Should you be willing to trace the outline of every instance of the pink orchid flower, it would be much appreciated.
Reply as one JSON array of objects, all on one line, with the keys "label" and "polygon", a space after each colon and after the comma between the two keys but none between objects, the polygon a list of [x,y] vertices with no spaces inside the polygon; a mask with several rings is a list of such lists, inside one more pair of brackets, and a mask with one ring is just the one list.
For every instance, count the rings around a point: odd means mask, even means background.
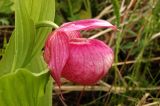
[{"label": "pink orchid flower", "polygon": [[60,78],[63,77],[73,82],[84,85],[89,85],[94,84],[106,75],[113,62],[114,56],[114,54],[111,48],[101,41],[99,40],[93,39],[81,38],[80,31],[81,30],[89,30],[99,28],[110,28],[115,29],[117,28],[108,22],[103,20],[93,19],[87,19],[85,20],[80,20],[72,22],[69,22],[64,24],[54,31],[54,32],[50,33],[45,45],[44,56],[44,58],[50,70],[52,76],[58,85],[59,87],[61,84]]}]

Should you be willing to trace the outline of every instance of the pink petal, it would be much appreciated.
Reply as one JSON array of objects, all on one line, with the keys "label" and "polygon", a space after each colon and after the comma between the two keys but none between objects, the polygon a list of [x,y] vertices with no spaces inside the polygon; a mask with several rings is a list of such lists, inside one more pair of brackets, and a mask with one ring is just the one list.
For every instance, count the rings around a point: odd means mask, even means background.
[{"label": "pink petal", "polygon": [[103,42],[99,40],[93,39],[78,38],[70,41],[70,46],[69,44],[70,52],[69,58],[62,72],[62,76],[67,79],[71,81],[79,84],[88,85],[94,84],[98,81],[103,77],[105,76],[111,66],[113,62],[113,58],[114,58],[112,49],[108,46],[103,43]]},{"label": "pink petal", "polygon": [[48,36],[48,38],[45,43],[45,49],[43,54],[45,62],[48,64],[49,63],[51,54],[50,55],[50,51],[49,47],[50,49],[49,44],[50,44],[49,41],[51,36]]},{"label": "pink petal", "polygon": [[81,36],[80,32],[78,31],[67,31],[65,32],[69,39],[80,38]]},{"label": "pink petal", "polygon": [[99,28],[110,28],[115,29],[117,28],[110,23],[106,21],[97,19],[87,19],[85,20],[80,20],[66,23],[61,26],[59,30],[64,31],[74,31],[83,30],[87,30]]},{"label": "pink petal", "polygon": [[65,65],[69,55],[68,48],[68,39],[67,35],[63,32],[60,32],[56,31],[52,33],[51,33],[49,38],[48,38],[45,46],[44,57],[47,62],[48,62],[48,65],[51,70],[51,74],[55,80],[58,85],[59,85],[60,87],[61,83],[60,79],[62,70]]}]

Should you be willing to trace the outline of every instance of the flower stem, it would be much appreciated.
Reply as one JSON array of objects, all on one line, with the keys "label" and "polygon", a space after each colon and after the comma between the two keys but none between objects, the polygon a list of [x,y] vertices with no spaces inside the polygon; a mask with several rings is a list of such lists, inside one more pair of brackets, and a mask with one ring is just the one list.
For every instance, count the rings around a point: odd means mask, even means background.
[{"label": "flower stem", "polygon": [[36,28],[45,27],[52,27],[56,29],[60,27],[59,26],[53,22],[51,21],[42,21],[36,24]]}]

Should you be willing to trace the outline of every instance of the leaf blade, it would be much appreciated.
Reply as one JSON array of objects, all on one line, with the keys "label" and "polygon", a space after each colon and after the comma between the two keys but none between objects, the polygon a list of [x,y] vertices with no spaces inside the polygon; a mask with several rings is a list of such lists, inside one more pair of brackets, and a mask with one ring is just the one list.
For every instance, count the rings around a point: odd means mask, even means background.
[{"label": "leaf blade", "polygon": [[[43,72],[39,74],[34,74],[25,69],[19,69],[14,73],[10,73],[0,78],[0,101],[1,99],[0,104],[2,106],[38,106],[38,102],[39,102],[37,98],[39,98],[45,94],[45,91],[44,93],[47,84],[49,80],[49,72]],[[17,85],[19,86],[17,90]]]}]

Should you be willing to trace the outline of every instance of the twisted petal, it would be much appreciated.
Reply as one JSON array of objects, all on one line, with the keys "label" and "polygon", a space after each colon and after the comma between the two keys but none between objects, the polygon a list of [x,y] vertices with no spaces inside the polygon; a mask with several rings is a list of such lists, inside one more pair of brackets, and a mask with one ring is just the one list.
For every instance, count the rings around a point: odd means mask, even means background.
[{"label": "twisted petal", "polygon": [[52,33],[51,33],[46,43],[45,48],[44,54],[45,60],[48,64],[48,65],[51,70],[51,74],[55,80],[58,85],[60,86],[61,84],[60,79],[62,70],[65,65],[69,55],[68,48],[68,39],[67,35],[63,32],[60,32],[56,31]]},{"label": "twisted petal", "polygon": [[108,22],[103,20],[93,19],[87,19],[85,20],[80,20],[72,22],[69,22],[62,25],[59,30],[68,32],[71,31],[86,30],[94,29],[99,28],[110,28],[115,29],[117,28]]}]

